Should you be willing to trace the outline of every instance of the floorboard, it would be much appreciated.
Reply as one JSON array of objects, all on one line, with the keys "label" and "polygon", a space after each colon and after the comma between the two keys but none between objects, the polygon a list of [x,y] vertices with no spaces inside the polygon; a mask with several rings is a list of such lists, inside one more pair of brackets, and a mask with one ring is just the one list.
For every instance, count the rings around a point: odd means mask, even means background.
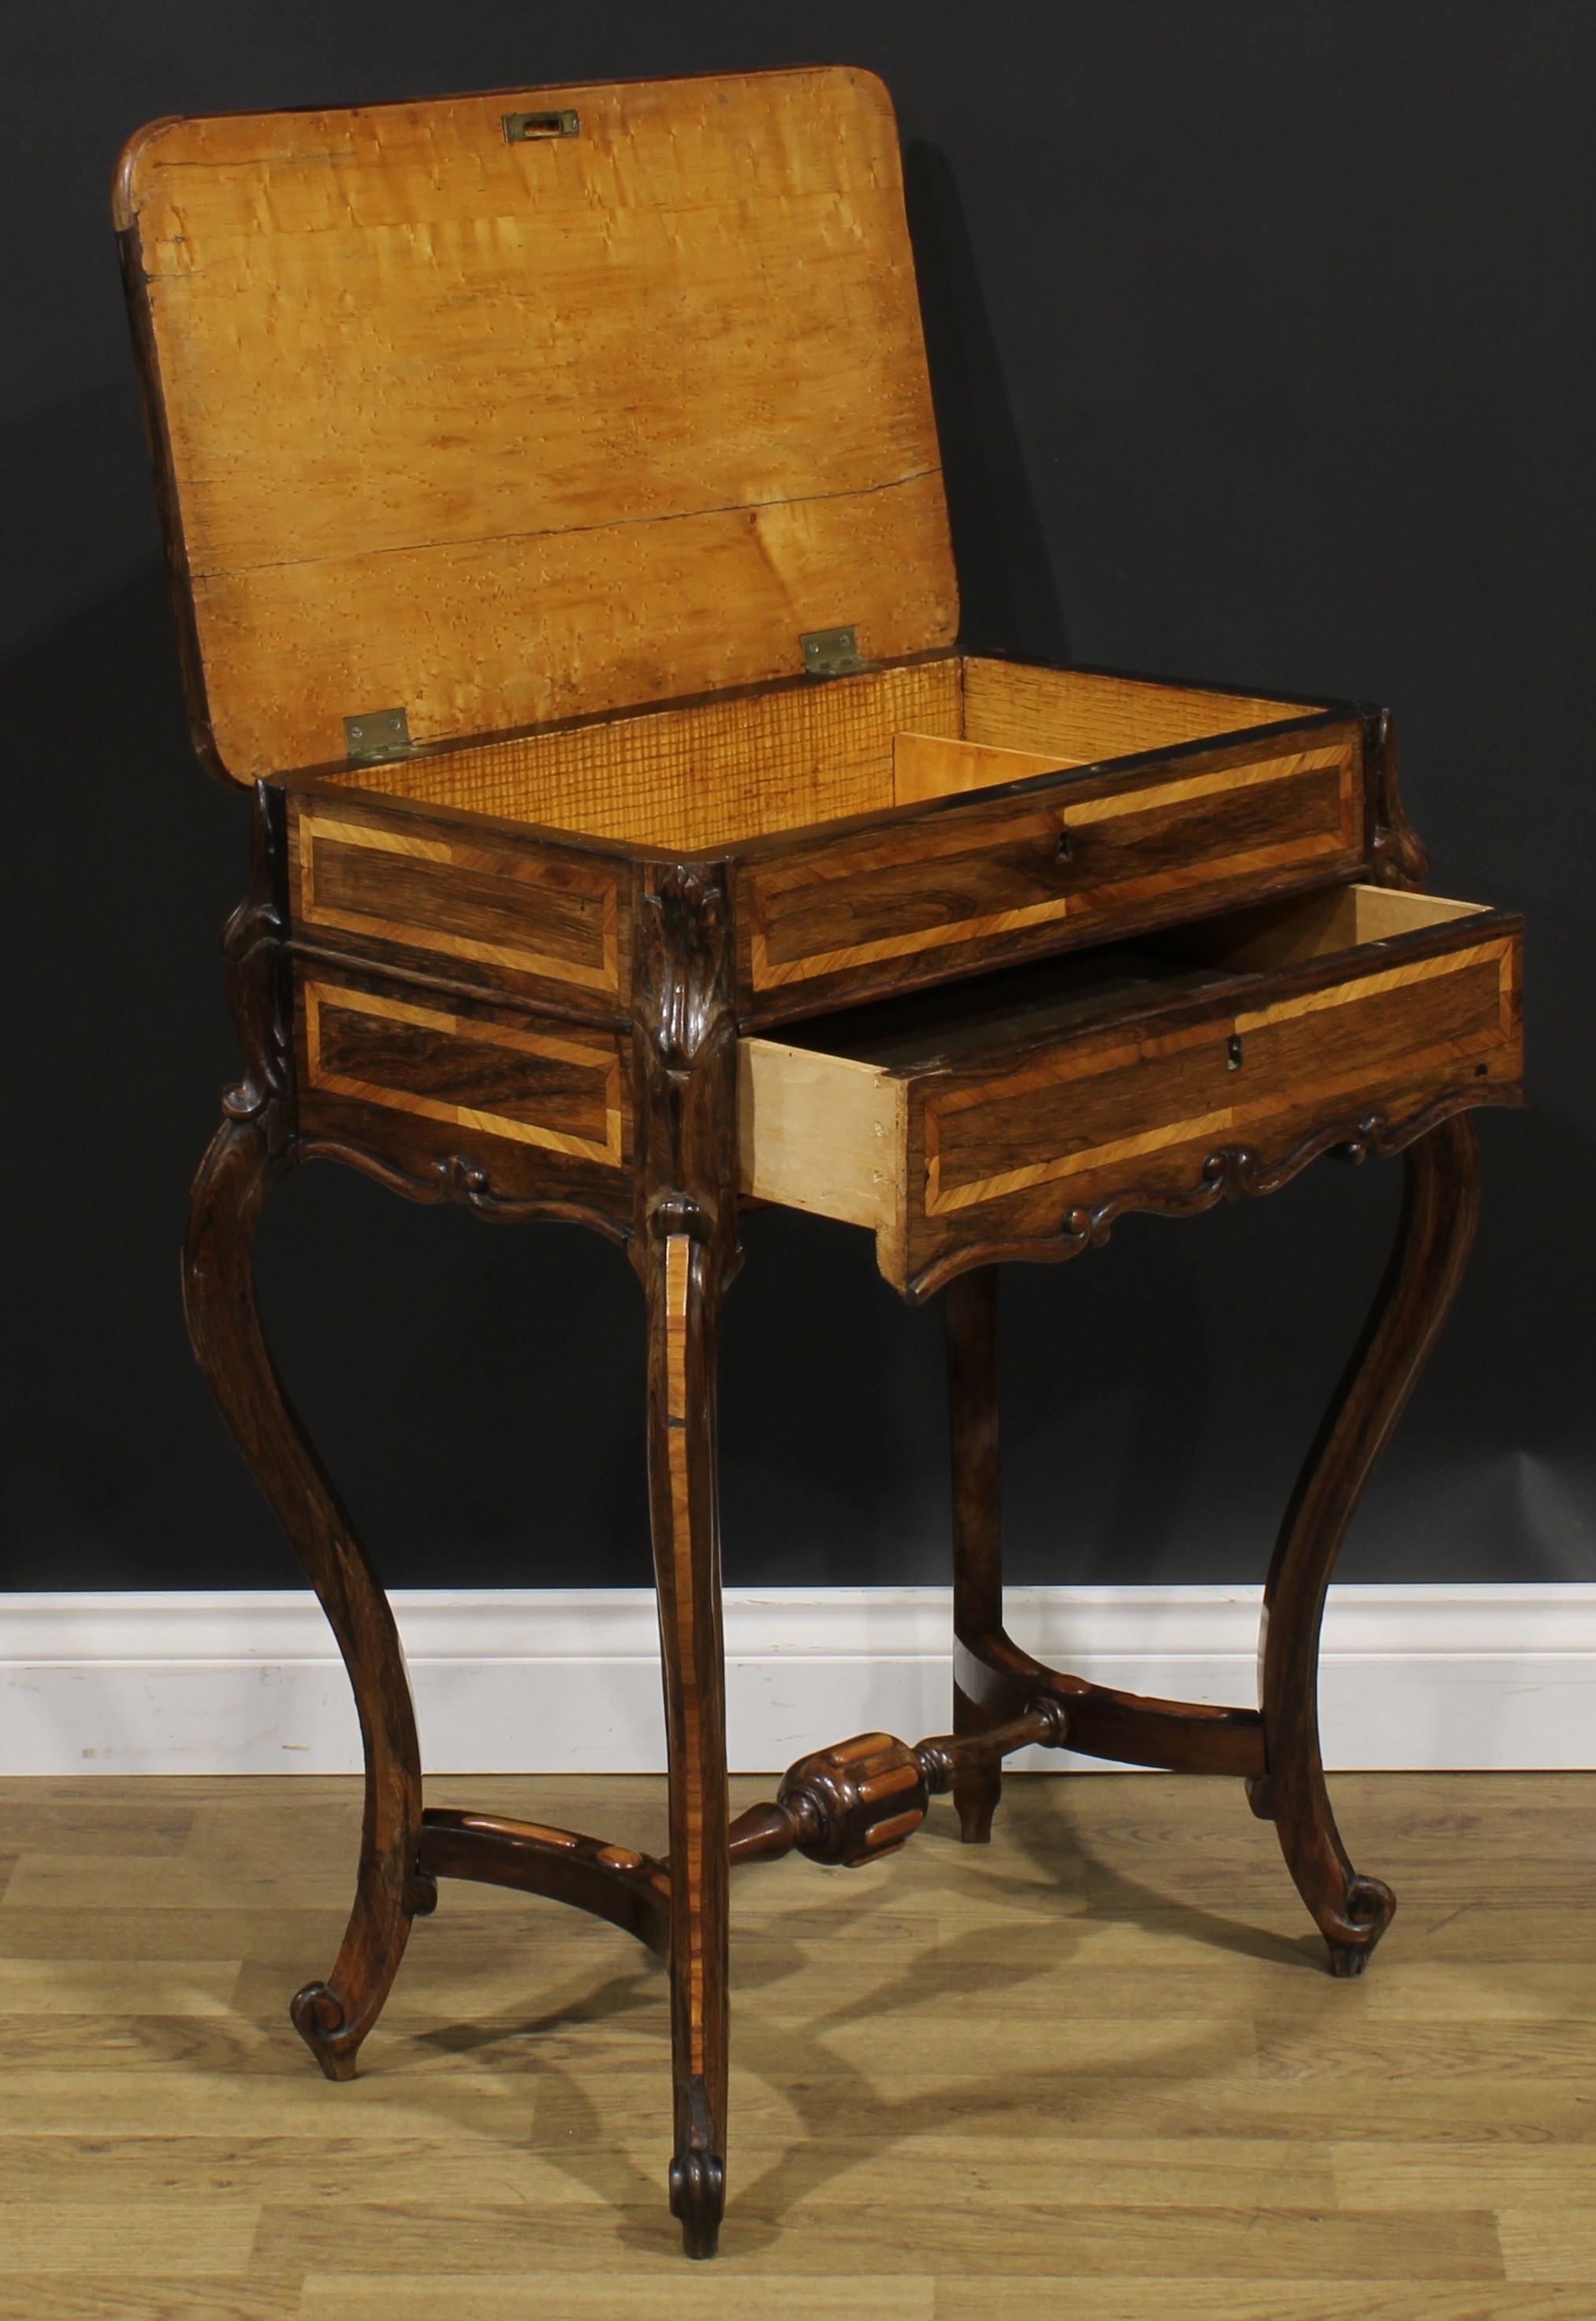
[{"label": "floorboard", "polygon": [[[330,1964],[349,1896],[360,1816],[357,1785],[317,1779],[0,1780],[0,2321],[1027,2321],[1053,2310],[1090,2321],[1591,2321],[1596,2295],[1596,1776],[1344,1776],[1334,1784],[1353,1858],[1397,1887],[1400,1914],[1366,1980],[1334,1982],[1264,1827],[1232,1783],[1148,1775],[1012,1779],[990,1849],[962,1849],[945,1804],[904,1854],[866,1871],[821,1871],[795,1858],[737,1876],[731,2202],[718,2262],[689,2266],[665,2210],[669,2039],[663,1970],[624,1934],[551,1904],[451,1883],[423,1922],[355,2084],[324,2083],[287,2024],[287,1997]],[[440,1780],[428,1797],[657,1844],[662,1785],[645,1779]]]}]

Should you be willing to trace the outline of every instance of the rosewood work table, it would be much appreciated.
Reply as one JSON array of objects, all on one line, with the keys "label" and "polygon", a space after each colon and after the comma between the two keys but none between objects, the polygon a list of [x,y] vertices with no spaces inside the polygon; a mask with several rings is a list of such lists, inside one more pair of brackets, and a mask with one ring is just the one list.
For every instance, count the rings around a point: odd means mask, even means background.
[{"label": "rosewood work table", "polygon": [[[889,101],[871,76],[838,68],[154,123],[128,147],[115,198],[198,751],[213,773],[254,792],[252,872],[225,942],[246,1066],[196,1182],[184,1272],[193,1343],[242,1452],[296,1545],[347,1661],[366,1752],[366,1813],[353,1913],[335,1963],[293,2000],[293,2020],[330,2078],[348,2079],[440,1876],[487,1880],[597,1912],[669,1959],[676,2093],[670,2201],[690,2254],[713,2253],[725,2200],[729,1870],[789,1852],[853,1865],[900,1846],[950,1788],[966,1840],[988,1837],[1006,1754],[1031,1743],[1244,1779],[1342,1974],[1362,1970],[1392,1915],[1389,1888],[1353,1870],[1331,1817],[1316,1734],[1317,1641],[1327,1581],[1354,1507],[1449,1308],[1474,1228],[1473,1106],[1519,1101],[1518,922],[1419,891],[1426,859],[1399,806],[1391,724],[1382,710],[1144,681],[964,651]],[[383,1588],[279,1384],[256,1315],[251,1242],[269,1187],[306,1159],[339,1160],[415,1200],[590,1226],[625,1251],[646,1293],[651,1496],[669,1743],[669,1847],[657,1859],[572,1833],[423,1806],[420,1756],[400,1643]],[[1287,1509],[1266,1587],[1259,1706],[1220,1708],[1128,1696],[1041,1666],[1006,1634],[1000,1561],[995,1264],[1074,1257],[1132,1209],[1178,1216],[1281,1188],[1313,1160],[1404,1153],[1408,1191],[1391,1266]],[[770,1802],[727,1821],[715,1410],[716,1329],[745,1205],[780,1202],[872,1230],[883,1274],[912,1302],[946,1289],[955,1519],[953,1734],[913,1745],[872,1733],[805,1757]]]}]

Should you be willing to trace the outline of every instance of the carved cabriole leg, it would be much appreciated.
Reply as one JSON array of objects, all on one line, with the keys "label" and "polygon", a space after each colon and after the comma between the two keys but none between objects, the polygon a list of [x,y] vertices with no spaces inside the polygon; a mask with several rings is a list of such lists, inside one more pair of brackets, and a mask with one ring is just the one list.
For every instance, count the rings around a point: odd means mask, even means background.
[{"label": "carved cabriole leg", "polygon": [[245,1461],[288,1534],[333,1628],[353,1688],[366,1757],[365,1811],[355,1905],[329,1980],[305,1989],[293,2002],[293,2019],[330,2079],[352,2078],[358,2047],[378,2014],[405,1947],[412,1915],[433,1907],[436,1885],[415,1870],[421,1814],[420,1755],[400,1643],[386,1596],[284,1392],[262,1336],[254,1293],[252,1244],[266,1192],[294,1159],[294,1092],[285,995],[279,795],[259,786],[250,890],[226,931],[230,992],[246,1051],[246,1079],[224,1097],[225,1119],[205,1155],[194,1187],[184,1264],[185,1305],[195,1352]]},{"label": "carved cabriole leg", "polygon": [[655,865],[640,878],[634,1053],[639,1203],[634,1252],[648,1301],[650,1490],[664,1680],[668,1749],[674,2143],[670,2199],[689,2257],[714,2255],[725,2198],[729,1855],[716,1415],[718,1319],[723,1289],[736,1262],[736,1050],[724,880],[697,870]]},{"label": "carved cabriole leg", "polygon": [[1267,1771],[1247,1786],[1255,1812],[1274,1821],[1288,1868],[1329,1946],[1332,1971],[1345,1977],[1361,1972],[1393,1915],[1395,1900],[1388,1886],[1353,1870],[1329,1806],[1319,1751],[1317,1697],[1318,1640],[1326,1594],[1339,1551],[1364,1486],[1411,1393],[1457,1290],[1474,1235],[1478,1194],[1477,1152],[1472,1122],[1459,1115],[1434,1128],[1408,1151],[1403,1209],[1394,1250],[1362,1339],[1330,1404],[1284,1518],[1267,1581],[1261,1645],[1261,1688]]},{"label": "carved cabriole leg", "polygon": [[[1001,1494],[996,1269],[988,1265],[955,1278],[944,1294],[953,1475],[954,1633],[962,1642],[1002,1632]],[[953,1781],[953,1797],[963,1843],[987,1843],[1003,1786],[1000,1758],[960,1771]],[[954,1680],[953,1732],[961,1739],[992,1730],[998,1720]]]},{"label": "carved cabriole leg", "polygon": [[260,1332],[252,1278],[252,1240],[274,1166],[258,1122],[227,1122],[214,1138],[196,1181],[185,1262],[186,1305],[194,1350],[244,1458],[283,1524],[333,1628],[354,1692],[365,1757],[365,1807],[355,1902],[342,1943],[326,1982],[310,1984],[292,2001],[293,2020],[330,2079],[353,2078],[358,2048],[378,2015],[403,1954],[413,1914],[432,1907],[436,1887],[415,1873],[421,1820],[421,1768],[414,1716],[400,1644],[385,1595],[282,1389]]},{"label": "carved cabriole leg", "polygon": [[689,2255],[713,2255],[725,2198],[725,2115],[728,2057],[727,1971],[729,1851],[714,1396],[719,1297],[710,1252],[684,1234],[672,1234],[654,1244],[648,1287],[650,1342],[650,1461],[656,1574],[664,1665],[670,1780],[670,1956],[675,2098],[670,2198]]}]

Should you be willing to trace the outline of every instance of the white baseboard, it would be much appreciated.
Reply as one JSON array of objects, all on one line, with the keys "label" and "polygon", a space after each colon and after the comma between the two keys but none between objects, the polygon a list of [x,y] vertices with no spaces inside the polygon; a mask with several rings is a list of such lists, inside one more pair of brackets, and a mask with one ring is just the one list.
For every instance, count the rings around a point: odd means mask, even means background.
[{"label": "white baseboard", "polygon": [[[349,1772],[359,1769],[359,1742],[347,1684],[321,1611],[308,1594],[205,1592],[0,1596],[0,1774]],[[1320,1687],[1326,1762],[1334,1769],[1596,1769],[1596,1586],[1348,1587],[1331,1591]],[[409,1661],[429,1771],[657,1771],[664,1764],[655,1613],[651,1590],[406,1591],[393,1596]],[[733,1769],[772,1772],[824,1743],[877,1727],[912,1741],[949,1728],[950,1592],[930,1588],[733,1589],[726,1597],[728,1711]],[[1162,1698],[1245,1705],[1255,1701],[1256,1588],[1012,1588],[1008,1600],[1010,1631],[1042,1659],[1099,1682]],[[1031,1752],[1015,1768],[1095,1767],[1067,1753]]]}]

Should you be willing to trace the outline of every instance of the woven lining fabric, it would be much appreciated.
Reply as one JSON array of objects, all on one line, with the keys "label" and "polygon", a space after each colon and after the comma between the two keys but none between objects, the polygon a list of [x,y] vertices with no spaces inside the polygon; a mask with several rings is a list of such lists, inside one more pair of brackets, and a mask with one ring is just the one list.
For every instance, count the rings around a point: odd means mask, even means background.
[{"label": "woven lining fabric", "polygon": [[951,655],[935,661],[614,719],[359,771],[351,781],[363,790],[675,851],[696,851],[893,806],[892,736],[904,730],[958,737],[962,720],[960,662]]}]

